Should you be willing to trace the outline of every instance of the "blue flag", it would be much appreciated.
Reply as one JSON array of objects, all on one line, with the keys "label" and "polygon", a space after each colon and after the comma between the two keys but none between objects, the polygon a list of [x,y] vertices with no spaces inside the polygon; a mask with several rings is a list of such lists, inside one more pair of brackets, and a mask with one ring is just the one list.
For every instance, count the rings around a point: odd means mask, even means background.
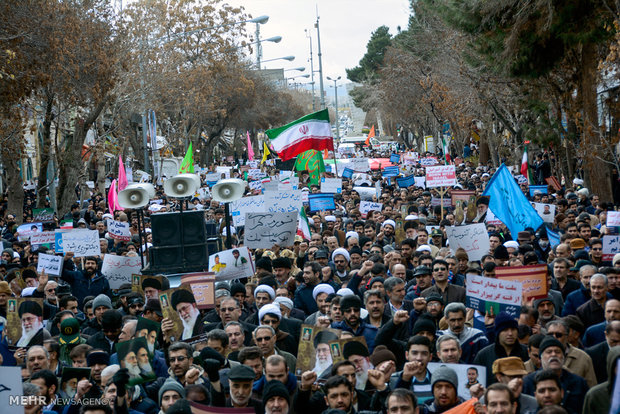
[{"label": "blue flag", "polygon": [[410,175],[410,176],[400,178],[396,178],[397,185],[401,188],[407,188],[411,186],[415,185],[415,179],[414,175]]},{"label": "blue flag", "polygon": [[546,229],[549,241],[552,248],[560,244],[561,240],[560,235],[557,233],[552,231],[552,230],[548,228]]},{"label": "blue flag", "polygon": [[395,177],[399,175],[399,167],[397,166],[387,166],[389,167],[385,167],[383,171],[383,177]]},{"label": "blue flag", "polygon": [[525,228],[530,227],[536,230],[543,224],[543,220],[537,213],[523,194],[509,171],[503,163],[488,183],[483,196],[490,196],[489,208],[497,218],[505,224],[514,238],[520,232],[525,230]]},{"label": "blue flag", "polygon": [[351,179],[354,171],[351,169],[347,167],[345,167],[343,173],[342,172],[342,177],[347,179]]}]

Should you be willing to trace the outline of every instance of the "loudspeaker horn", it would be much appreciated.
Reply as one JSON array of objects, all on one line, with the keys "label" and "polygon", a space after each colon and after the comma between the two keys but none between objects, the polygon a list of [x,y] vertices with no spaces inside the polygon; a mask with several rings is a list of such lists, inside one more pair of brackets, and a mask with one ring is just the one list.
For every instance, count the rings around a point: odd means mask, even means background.
[{"label": "loudspeaker horn", "polygon": [[164,183],[164,191],[167,196],[177,198],[182,198],[191,196],[197,191],[200,186],[197,181],[195,175],[191,174],[180,174],[168,179]]},{"label": "loudspeaker horn", "polygon": [[238,200],[242,197],[245,191],[246,186],[246,182],[240,179],[224,179],[215,184],[212,189],[212,196],[215,201],[226,203]]},{"label": "loudspeaker horn", "polygon": [[150,199],[148,192],[144,188],[128,187],[118,193],[118,201],[119,205],[123,208],[130,209],[134,209],[141,208],[147,205]]},{"label": "loudspeaker horn", "polygon": [[126,188],[126,189],[133,188],[141,188],[147,191],[148,195],[151,199],[155,197],[155,190],[154,186],[150,183],[132,183],[134,184],[129,184]]}]

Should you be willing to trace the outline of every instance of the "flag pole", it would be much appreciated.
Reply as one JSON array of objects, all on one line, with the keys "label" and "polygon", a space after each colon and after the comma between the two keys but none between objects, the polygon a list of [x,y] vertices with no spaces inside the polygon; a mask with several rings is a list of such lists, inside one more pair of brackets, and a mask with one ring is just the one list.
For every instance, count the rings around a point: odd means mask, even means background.
[{"label": "flag pole", "polygon": [[334,146],[333,155],[334,165],[336,177],[338,177],[337,165],[337,161],[335,155],[335,153],[336,151]]}]

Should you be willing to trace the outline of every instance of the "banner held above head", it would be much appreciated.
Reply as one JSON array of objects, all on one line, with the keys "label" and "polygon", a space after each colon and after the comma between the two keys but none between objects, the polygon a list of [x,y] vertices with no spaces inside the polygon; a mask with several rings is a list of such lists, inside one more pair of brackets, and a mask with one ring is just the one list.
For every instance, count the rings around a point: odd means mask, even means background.
[{"label": "banner held above head", "polygon": [[269,138],[274,150],[278,155],[282,161],[286,161],[309,149],[320,150],[328,149],[334,151],[333,139],[331,129],[328,110],[326,109],[312,113],[281,127],[264,131]]}]

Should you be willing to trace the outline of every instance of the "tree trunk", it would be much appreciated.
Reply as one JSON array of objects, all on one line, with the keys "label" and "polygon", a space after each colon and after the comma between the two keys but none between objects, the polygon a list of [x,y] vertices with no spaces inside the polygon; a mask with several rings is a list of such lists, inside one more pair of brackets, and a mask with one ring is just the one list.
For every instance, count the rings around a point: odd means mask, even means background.
[{"label": "tree trunk", "polygon": [[2,160],[6,174],[7,186],[7,212],[15,215],[17,225],[23,223],[23,208],[24,196],[23,181],[20,173],[19,162],[23,156],[23,147],[22,145],[23,135],[18,132],[17,137],[13,138],[14,142],[6,146],[2,151]]},{"label": "tree trunk", "polygon": [[613,201],[611,186],[610,169],[602,162],[596,156],[603,158],[606,155],[601,151],[598,118],[597,95],[597,69],[598,61],[596,48],[592,45],[583,45],[581,52],[581,68],[579,83],[579,93],[581,98],[583,121],[583,142],[582,149],[584,156],[584,169],[587,173],[588,184],[591,194],[595,194],[599,195],[601,202]]},{"label": "tree trunk", "polygon": [[46,102],[45,115],[43,123],[43,127],[41,147],[39,153],[40,159],[37,189],[37,208],[45,208],[46,197],[48,194],[48,178],[47,173],[52,149],[51,140],[51,129],[53,104],[54,100],[54,95],[48,90],[46,93],[47,100]]},{"label": "tree trunk", "polygon": [[80,180],[80,175],[84,173],[83,163],[81,156],[82,146],[88,131],[102,111],[107,103],[108,97],[105,97],[88,115],[85,119],[77,119],[75,125],[73,135],[70,139],[66,149],[59,159],[59,181],[57,198],[58,200],[58,215],[61,216],[70,211],[70,207],[76,200],[77,196],[74,189]]}]

